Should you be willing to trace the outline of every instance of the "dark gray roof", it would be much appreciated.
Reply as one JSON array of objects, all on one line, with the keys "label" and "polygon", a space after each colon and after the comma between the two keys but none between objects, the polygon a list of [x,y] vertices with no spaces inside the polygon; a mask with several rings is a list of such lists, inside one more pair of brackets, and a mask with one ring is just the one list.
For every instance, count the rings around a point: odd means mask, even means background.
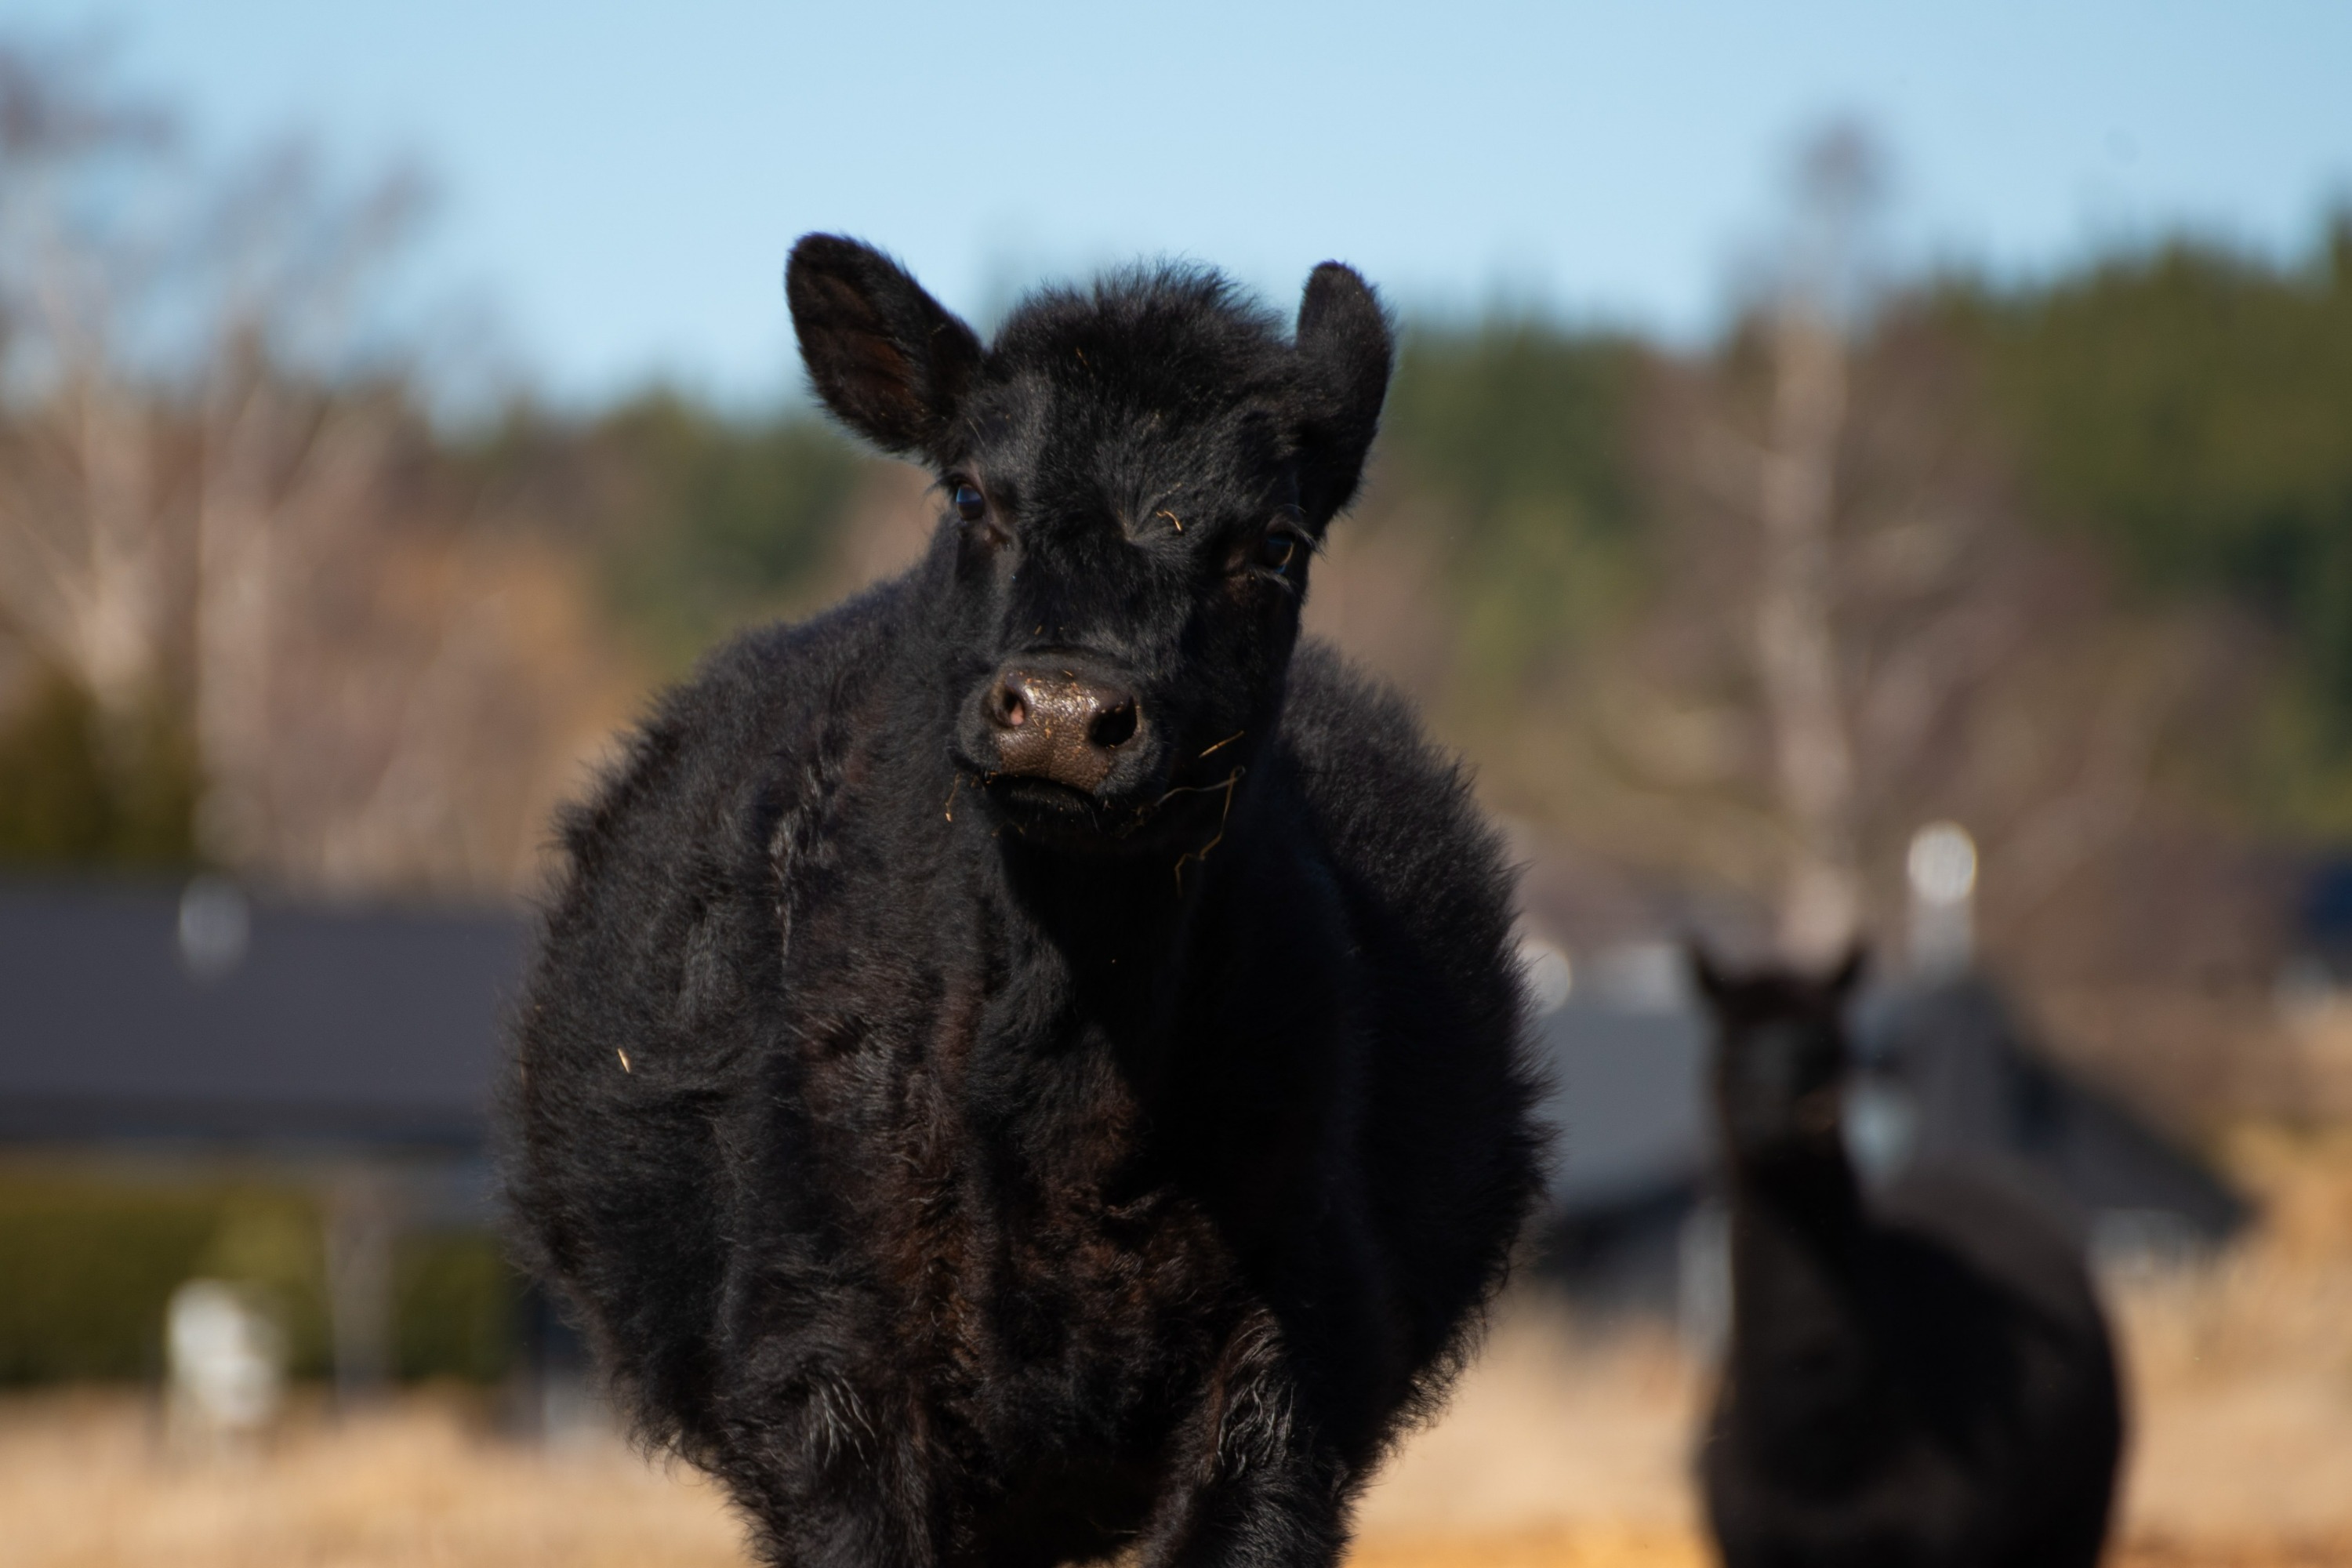
[{"label": "dark gray roof", "polygon": [[180,890],[20,884],[0,887],[0,1141],[163,1140],[479,1146],[500,1053],[499,1011],[519,980],[527,929],[521,918],[500,913],[251,906],[239,940],[210,953],[184,941]]},{"label": "dark gray roof", "polygon": [[[1898,1160],[1990,1159],[2008,1163],[2053,1199],[2084,1217],[2139,1214],[2170,1215],[2206,1238],[2224,1237],[2246,1220],[2248,1205],[2202,1162],[2105,1093],[2061,1068],[2029,1037],[1991,984],[1973,979],[1876,993],[1858,1010],[1856,1050],[1870,1068],[1856,1081],[1897,1095],[1902,1123]],[[1714,1159],[1706,1081],[1708,1050],[1703,1018],[1685,1005],[1638,1009],[1574,997],[1537,1023],[1537,1051],[1552,1081],[1544,1117],[1558,1131],[1550,1193],[1556,1219],[1578,1223],[1650,1205],[1675,1192],[1696,1193],[1708,1181]]]},{"label": "dark gray roof", "polygon": [[2207,1239],[2226,1238],[2249,1218],[2249,1205],[2198,1157],[2099,1089],[2065,1071],[2036,1046],[1992,984],[1968,976],[1938,986],[1893,993],[1865,1010],[1858,1046],[1882,1079],[1906,1094],[1916,1110],[1911,1157],[1929,1161],[1993,1152],[2036,1173],[2044,1185],[2080,1215],[2158,1213],[2172,1215]]},{"label": "dark gray roof", "polygon": [[1598,1210],[1641,1202],[1702,1179],[1710,1159],[1705,1094],[1706,1045],[1700,1019],[1687,1009],[1627,1007],[1572,998],[1538,1020],[1538,1055],[1551,1079],[1542,1118],[1557,1131],[1550,1186],[1551,1201],[1566,1213]]}]

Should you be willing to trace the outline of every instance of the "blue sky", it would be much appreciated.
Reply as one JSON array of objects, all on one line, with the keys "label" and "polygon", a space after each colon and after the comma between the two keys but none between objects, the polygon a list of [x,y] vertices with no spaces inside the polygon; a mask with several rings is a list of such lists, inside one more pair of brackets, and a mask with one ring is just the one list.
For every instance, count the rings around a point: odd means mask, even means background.
[{"label": "blue sky", "polygon": [[434,174],[445,202],[415,265],[430,286],[488,300],[516,358],[562,397],[598,398],[655,374],[740,398],[793,384],[780,266],[793,236],[815,226],[863,234],[899,254],[950,306],[983,316],[1031,279],[1150,252],[1193,256],[1285,300],[1319,258],[1353,260],[1409,310],[1472,310],[1500,300],[1694,338],[1719,321],[1800,132],[1831,114],[1862,117],[1883,136],[1897,174],[1885,232],[1895,256],[2029,271],[2180,226],[2289,253],[2309,244],[2329,203],[2352,200],[2352,6],[2338,3],[1796,4],[1486,5],[772,5],[694,0],[640,6],[477,0],[13,1],[15,25],[116,39],[121,77],[178,100],[209,142],[224,148],[290,129],[316,134],[347,167],[406,157]]}]

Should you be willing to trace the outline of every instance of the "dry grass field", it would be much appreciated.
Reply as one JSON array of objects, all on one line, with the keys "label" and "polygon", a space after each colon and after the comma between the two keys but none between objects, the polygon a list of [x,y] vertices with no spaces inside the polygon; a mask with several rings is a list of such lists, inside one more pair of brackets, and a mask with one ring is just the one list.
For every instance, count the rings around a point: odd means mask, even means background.
[{"label": "dry grass field", "polygon": [[[422,1394],[360,1418],[299,1413],[262,1452],[200,1460],[173,1457],[148,1403],[132,1394],[67,1392],[0,1402],[0,1568],[741,1568],[738,1527],[708,1485],[677,1467],[650,1466],[608,1437],[547,1450],[498,1437],[475,1401]],[[2265,1230],[2217,1267],[2194,1274],[2121,1281],[2115,1294],[2134,1383],[2135,1437],[2116,1568],[2352,1568],[2352,1136],[2295,1139],[2272,1132],[2239,1139],[2231,1162],[2268,1204]],[[1356,1568],[1698,1568],[1708,1562],[1685,1481],[1685,1453],[1705,1381],[1663,1336],[1584,1334],[1539,1303],[1515,1302],[1444,1420],[1412,1439],[1364,1502]]]}]

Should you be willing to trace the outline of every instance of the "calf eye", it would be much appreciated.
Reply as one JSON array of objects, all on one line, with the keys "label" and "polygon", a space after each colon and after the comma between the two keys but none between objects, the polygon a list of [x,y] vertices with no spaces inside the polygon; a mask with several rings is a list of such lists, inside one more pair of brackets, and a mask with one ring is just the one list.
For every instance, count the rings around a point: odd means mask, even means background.
[{"label": "calf eye", "polygon": [[952,504],[959,517],[965,522],[977,522],[986,512],[986,500],[977,487],[969,483],[959,483],[954,488],[952,494]]},{"label": "calf eye", "polygon": [[1259,542],[1255,554],[1255,564],[1278,575],[1287,575],[1295,563],[1300,546],[1298,537],[1286,531],[1275,530],[1265,534]]}]

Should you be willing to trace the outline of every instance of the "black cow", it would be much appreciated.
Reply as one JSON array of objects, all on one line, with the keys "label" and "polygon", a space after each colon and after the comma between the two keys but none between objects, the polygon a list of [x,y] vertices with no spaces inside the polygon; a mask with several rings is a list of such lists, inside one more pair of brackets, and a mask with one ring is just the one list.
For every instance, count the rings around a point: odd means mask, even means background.
[{"label": "black cow", "polygon": [[1391,334],[1371,290],[1341,265],[1314,270],[1292,336],[1208,271],[1162,268],[1030,299],[988,347],[888,259],[857,242],[813,235],[793,250],[787,292],[814,388],[843,423],[937,472],[945,515],[919,566],[814,621],[743,636],[666,698],[593,799],[563,821],[569,859],[518,1022],[520,1065],[508,1112],[513,1208],[545,1275],[575,1308],[635,1425],[723,1479],[775,1564],[1047,1564],[1132,1550],[1144,1563],[1329,1563],[1343,1546],[1351,1499],[1401,1424],[1429,1408],[1464,1353],[1537,1185],[1505,868],[1455,766],[1426,743],[1402,704],[1297,635],[1312,555],[1358,484],[1391,371]]},{"label": "black cow", "polygon": [[1717,1019],[1716,1100],[1731,1202],[1733,1304],[1731,1351],[1700,1462],[1709,1517],[1727,1568],[2083,1568],[2096,1563],[2106,1531],[2122,1430],[2117,1375],[2108,1333],[2074,1236],[2053,1215],[1988,1170],[1919,1169],[1866,1206],[1841,1137],[1841,1089],[1849,1059],[1842,1011],[1862,964],[1859,952],[1826,980],[1778,972],[1729,976],[1695,951],[1694,972]]}]

